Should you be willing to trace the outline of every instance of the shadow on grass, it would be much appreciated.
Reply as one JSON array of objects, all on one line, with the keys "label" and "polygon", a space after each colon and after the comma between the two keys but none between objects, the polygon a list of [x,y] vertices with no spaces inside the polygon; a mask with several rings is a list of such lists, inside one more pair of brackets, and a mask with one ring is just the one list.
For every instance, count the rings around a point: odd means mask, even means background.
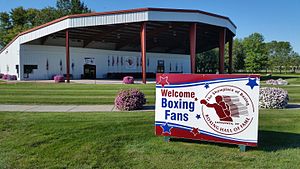
[{"label": "shadow on grass", "polygon": [[300,104],[288,104],[286,108],[289,109],[300,109]]},{"label": "shadow on grass", "polygon": [[[287,149],[292,148],[300,148],[300,134],[290,133],[272,131],[268,131],[261,130],[259,133],[258,147],[247,147],[247,151],[256,150],[260,150],[269,152],[271,151],[275,151]],[[208,145],[216,145],[222,147],[234,148],[235,146],[238,150],[238,145],[222,143],[217,143],[205,141],[177,138],[171,138],[170,142],[181,142],[192,143]]]},{"label": "shadow on grass", "polygon": [[283,76],[275,75],[277,76],[261,76],[260,80],[265,81],[263,80],[275,79],[276,80],[280,78],[285,79],[299,78],[299,76],[284,76],[284,73]]},{"label": "shadow on grass", "polygon": [[256,149],[266,151],[274,151],[287,149],[292,148],[299,148],[300,146],[300,134],[292,133],[281,132],[273,131],[267,131],[261,130],[263,131],[259,131],[259,143],[257,148],[250,148],[252,149]]}]

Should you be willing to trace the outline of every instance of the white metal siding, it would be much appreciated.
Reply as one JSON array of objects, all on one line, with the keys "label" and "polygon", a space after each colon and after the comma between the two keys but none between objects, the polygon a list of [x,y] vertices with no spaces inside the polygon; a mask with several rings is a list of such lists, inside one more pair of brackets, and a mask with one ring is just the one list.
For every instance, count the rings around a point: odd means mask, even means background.
[{"label": "white metal siding", "polygon": [[17,72],[16,67],[17,64],[18,66],[20,62],[19,58],[20,54],[20,50],[19,39],[18,37],[14,42],[1,53],[0,54],[0,73],[12,75],[16,75],[19,79]]},{"label": "white metal siding", "polygon": [[113,14],[107,15],[93,16],[77,18],[71,18],[70,21],[70,27],[74,28],[77,27],[84,27],[91,26],[104,25],[115,24],[126,23],[137,22],[146,21],[147,19],[148,12],[144,11],[146,12],[125,13],[123,14]]},{"label": "white metal siding", "polygon": [[[59,74],[66,74],[65,51],[64,47],[47,46],[33,45],[22,45],[21,48],[22,53],[22,57],[21,66],[25,64],[34,65],[38,65],[38,69],[34,70],[33,74],[29,74],[29,79],[33,80],[40,79],[48,79],[52,77],[52,75]],[[93,49],[71,48],[70,51],[70,64],[74,63],[74,70],[70,70],[73,75],[75,79],[79,79],[83,73],[84,58],[88,57],[91,58],[95,58],[95,62],[97,70],[97,78],[101,78],[105,77],[108,72],[141,72],[141,66],[136,66],[132,69],[126,69],[124,64],[122,67],[121,64],[117,66],[112,66],[112,57],[114,57],[116,62],[117,57],[125,59],[125,57],[131,57],[140,61],[141,57],[139,52],[132,52],[116,51]],[[170,62],[171,64],[171,72],[175,72],[177,66],[177,72],[183,71],[185,73],[190,73],[190,64],[189,55],[168,54],[156,53],[147,53],[147,58],[149,58],[149,67],[147,63],[147,72],[156,72],[158,60],[164,60],[165,64],[165,72],[170,72]],[[62,61],[63,69],[62,73],[60,70],[60,60]],[[48,58],[49,70],[46,70],[46,64]],[[108,56],[110,59],[110,66],[108,66]]]}]

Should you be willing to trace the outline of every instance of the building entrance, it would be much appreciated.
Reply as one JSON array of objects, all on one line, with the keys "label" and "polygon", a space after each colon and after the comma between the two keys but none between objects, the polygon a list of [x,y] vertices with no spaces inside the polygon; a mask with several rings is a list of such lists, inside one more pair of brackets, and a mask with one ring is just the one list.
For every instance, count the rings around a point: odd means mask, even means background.
[{"label": "building entrance", "polygon": [[87,79],[96,79],[96,65],[85,64],[84,67],[84,77],[82,78]]}]

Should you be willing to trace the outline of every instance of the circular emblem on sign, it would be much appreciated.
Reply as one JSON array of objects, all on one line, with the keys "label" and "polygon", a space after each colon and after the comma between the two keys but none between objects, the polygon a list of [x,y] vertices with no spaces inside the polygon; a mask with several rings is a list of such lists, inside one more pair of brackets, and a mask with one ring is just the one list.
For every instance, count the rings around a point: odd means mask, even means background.
[{"label": "circular emblem on sign", "polygon": [[227,135],[231,135],[239,133],[245,130],[251,123],[253,119],[254,115],[254,106],[252,101],[248,94],[244,91],[236,86],[224,85],[225,86],[220,86],[213,89],[205,96],[205,98],[200,101],[202,107],[202,111],[203,117],[208,126],[215,131],[219,133]]}]

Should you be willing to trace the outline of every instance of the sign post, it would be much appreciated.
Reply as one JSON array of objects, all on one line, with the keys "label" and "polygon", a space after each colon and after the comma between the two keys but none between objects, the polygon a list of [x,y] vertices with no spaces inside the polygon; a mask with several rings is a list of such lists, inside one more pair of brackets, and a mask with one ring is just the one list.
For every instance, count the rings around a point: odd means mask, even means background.
[{"label": "sign post", "polygon": [[226,75],[222,74],[218,75],[214,74],[209,75],[191,74],[157,74],[156,79],[156,93],[155,126],[156,135],[165,136],[165,139],[172,137],[226,143],[239,145],[241,151],[245,151],[246,146],[257,146],[258,124],[258,119],[259,81],[260,83],[259,75]]}]

